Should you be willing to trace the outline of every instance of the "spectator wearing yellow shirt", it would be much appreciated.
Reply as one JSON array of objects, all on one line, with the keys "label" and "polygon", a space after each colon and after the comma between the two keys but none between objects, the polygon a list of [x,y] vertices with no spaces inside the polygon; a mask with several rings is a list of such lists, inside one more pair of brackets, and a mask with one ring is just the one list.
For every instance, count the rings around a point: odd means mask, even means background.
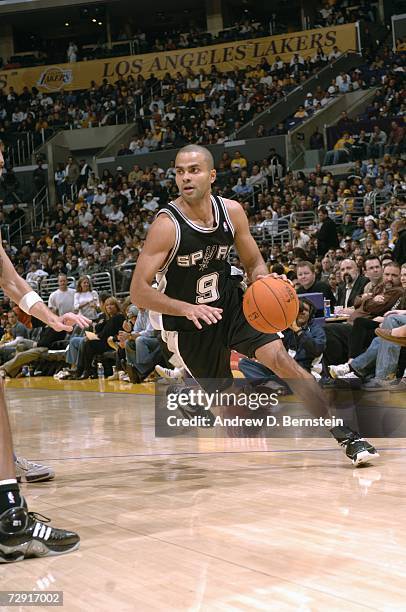
[{"label": "spectator wearing yellow shirt", "polygon": [[344,132],[343,136],[335,143],[333,151],[328,151],[325,156],[324,165],[332,165],[349,161],[351,146],[355,143],[354,139],[349,132]]},{"label": "spectator wearing yellow shirt", "polygon": [[240,151],[236,151],[234,157],[231,162],[231,168],[233,172],[237,172],[247,168],[247,162],[246,158],[242,155]]}]

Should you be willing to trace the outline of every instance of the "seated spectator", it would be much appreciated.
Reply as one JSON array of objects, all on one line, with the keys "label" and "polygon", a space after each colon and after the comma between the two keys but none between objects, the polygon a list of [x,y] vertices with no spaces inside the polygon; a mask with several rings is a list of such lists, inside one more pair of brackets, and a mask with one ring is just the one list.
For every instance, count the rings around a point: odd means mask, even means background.
[{"label": "seated spectator", "polygon": [[0,362],[1,364],[9,360],[15,352],[19,342],[29,337],[29,331],[23,324],[18,321],[16,314],[12,311],[7,314],[8,320],[8,326],[9,328],[8,335],[11,335],[11,339],[3,341],[0,348]]},{"label": "seated spectator", "polygon": [[3,364],[0,369],[0,377],[8,376],[12,378],[17,376],[23,366],[45,359],[49,349],[66,337],[66,332],[57,332],[49,327],[41,328],[38,340],[22,340],[18,342],[15,356],[10,359]]},{"label": "seated spectator", "polygon": [[367,147],[367,153],[368,157],[382,157],[384,154],[385,146],[387,139],[387,134],[376,125],[373,127],[373,131],[370,137],[368,146]]},{"label": "seated spectator", "polygon": [[119,332],[118,336],[119,340],[125,341],[126,368],[130,381],[135,384],[143,381],[154,369],[161,357],[161,344],[159,338],[159,334],[152,326],[149,316],[149,312],[143,309],[139,309],[138,315],[133,329],[130,333],[123,331]]},{"label": "seated spectator", "polygon": [[[363,385],[363,389],[369,391],[376,391],[388,389],[392,387],[397,383],[398,388],[400,383],[396,380],[396,375],[401,349],[401,345],[389,342],[379,336],[373,339],[367,350],[348,362],[337,365],[333,365],[329,367],[330,374],[334,377],[355,376],[363,379],[369,374],[373,373],[374,377]],[[406,265],[403,265],[401,271],[401,281],[403,289],[403,294],[398,309],[386,312],[380,327],[385,333],[390,333],[401,326],[405,326],[406,322]],[[406,389],[404,382],[398,390]]]},{"label": "seated spectator", "polygon": [[[299,295],[313,293],[322,293],[325,299],[330,300],[330,306],[334,312],[335,298],[328,284],[322,281],[316,280],[315,267],[311,262],[305,261],[299,261],[296,268],[297,278],[300,284],[296,291]],[[324,309],[322,309],[320,313],[316,316],[324,316]]]},{"label": "seated spectator", "polygon": [[351,148],[355,141],[349,132],[344,132],[343,136],[335,143],[333,151],[327,151],[324,162],[324,165],[333,165],[349,161],[351,153]]},{"label": "seated spectator", "polygon": [[106,319],[96,327],[97,339],[87,339],[83,344],[82,362],[78,367],[77,376],[81,381],[95,375],[95,369],[93,363],[94,357],[110,350],[107,340],[111,336],[116,336],[121,329],[125,318],[121,311],[118,301],[114,297],[109,297],[105,302],[104,306],[106,314]]},{"label": "seated spectator", "polygon": [[238,172],[247,168],[247,162],[246,158],[242,155],[241,155],[240,151],[236,151],[234,156],[232,160],[231,161],[231,169],[234,173]]},{"label": "seated spectator", "polygon": [[340,269],[342,281],[338,288],[338,297],[336,306],[341,307],[341,312],[344,314],[350,314],[355,302],[356,297],[360,296],[364,292],[364,288],[368,283],[368,279],[361,275],[359,270],[355,261],[351,259],[345,259],[340,264]]},{"label": "seated spectator", "polygon": [[356,357],[365,351],[374,338],[375,331],[385,313],[392,309],[403,294],[403,290],[400,286],[400,267],[395,263],[390,263],[384,267],[382,283],[376,287],[371,296],[360,297],[356,302],[356,306],[351,313],[347,324],[334,323],[329,325],[326,331],[327,342],[325,354],[325,360],[328,365],[340,364],[346,362],[349,357]]},{"label": "seated spectator", "polygon": [[369,282],[365,286],[363,290],[363,296],[367,295],[372,294],[376,287],[382,282],[383,268],[381,263],[379,257],[372,255],[368,255],[364,261],[365,277],[369,279]]},{"label": "seated spectator", "polygon": [[88,276],[81,276],[77,282],[76,291],[74,295],[74,312],[78,313],[89,319],[94,320],[97,318],[100,308],[99,296],[96,290],[92,290],[91,282]]}]

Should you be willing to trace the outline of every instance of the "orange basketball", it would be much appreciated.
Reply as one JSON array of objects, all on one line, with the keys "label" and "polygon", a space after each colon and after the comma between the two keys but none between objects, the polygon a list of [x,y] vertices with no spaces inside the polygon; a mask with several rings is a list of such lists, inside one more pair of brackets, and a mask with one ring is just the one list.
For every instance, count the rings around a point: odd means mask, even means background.
[{"label": "orange basketball", "polygon": [[244,295],[243,304],[243,311],[246,318],[250,325],[258,331],[265,333],[275,333],[287,329],[296,320],[299,309],[299,302],[298,297],[294,289],[290,283],[280,278],[269,276],[255,281],[247,290]]}]

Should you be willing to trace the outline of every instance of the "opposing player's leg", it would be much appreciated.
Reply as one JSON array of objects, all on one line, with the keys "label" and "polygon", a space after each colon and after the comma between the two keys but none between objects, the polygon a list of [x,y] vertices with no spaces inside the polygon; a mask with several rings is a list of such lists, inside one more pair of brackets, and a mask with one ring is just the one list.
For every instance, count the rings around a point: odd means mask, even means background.
[{"label": "opposing player's leg", "polygon": [[[324,391],[316,382],[312,375],[301,367],[286,351],[281,340],[275,340],[257,348],[255,354],[256,358],[280,377],[288,382],[289,386],[304,403],[306,407],[313,416],[328,418],[331,414],[328,399]],[[365,440],[356,432],[344,425],[330,430],[336,441],[345,448],[346,454],[356,466],[367,462],[371,459],[379,457],[375,448]]]},{"label": "opposing player's leg", "polygon": [[[28,511],[23,497],[21,496],[16,476],[11,433],[5,400],[3,382],[0,380],[0,563],[19,561],[26,558],[59,555],[75,550],[79,547],[79,537],[76,533],[51,527],[43,523],[48,523],[49,519]],[[43,522],[38,519],[43,518]]]}]

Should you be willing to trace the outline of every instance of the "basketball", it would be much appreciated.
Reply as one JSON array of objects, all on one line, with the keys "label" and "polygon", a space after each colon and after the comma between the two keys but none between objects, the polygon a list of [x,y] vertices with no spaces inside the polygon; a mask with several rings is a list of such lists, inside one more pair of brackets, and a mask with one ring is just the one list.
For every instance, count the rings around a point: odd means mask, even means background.
[{"label": "basketball", "polygon": [[265,333],[275,333],[287,329],[296,319],[299,309],[299,302],[298,297],[294,289],[290,283],[280,278],[269,276],[258,280],[253,283],[244,294],[243,307],[244,315],[251,326],[258,331]]}]

